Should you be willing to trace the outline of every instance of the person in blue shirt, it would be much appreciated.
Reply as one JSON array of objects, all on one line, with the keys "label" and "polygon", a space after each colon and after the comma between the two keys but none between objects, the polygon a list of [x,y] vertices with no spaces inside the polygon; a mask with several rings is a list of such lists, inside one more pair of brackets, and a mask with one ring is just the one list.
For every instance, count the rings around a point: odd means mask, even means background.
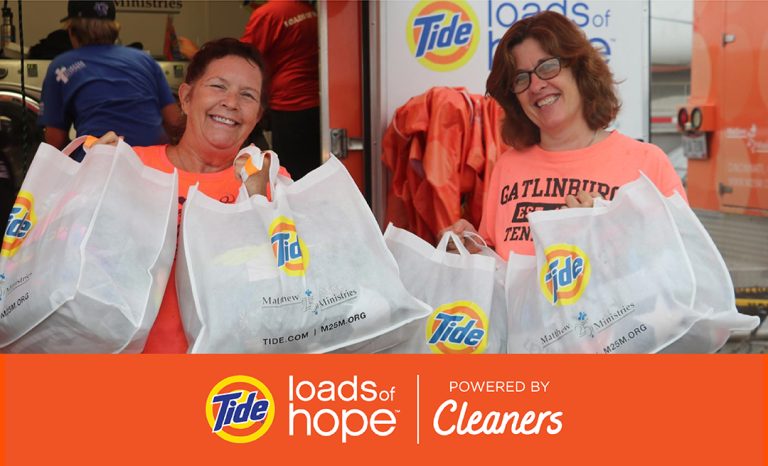
[{"label": "person in blue shirt", "polygon": [[148,54],[136,49],[115,44],[119,31],[119,25],[115,20],[115,1],[68,1],[68,16],[63,19],[74,49],[57,56],[50,64],[43,84],[41,109],[37,124],[45,128],[45,142],[61,149],[67,144],[70,126],[74,125],[77,135],[101,135],[111,130],[124,138],[127,143],[136,146],[145,146],[167,143],[182,125],[181,113],[160,67]]}]

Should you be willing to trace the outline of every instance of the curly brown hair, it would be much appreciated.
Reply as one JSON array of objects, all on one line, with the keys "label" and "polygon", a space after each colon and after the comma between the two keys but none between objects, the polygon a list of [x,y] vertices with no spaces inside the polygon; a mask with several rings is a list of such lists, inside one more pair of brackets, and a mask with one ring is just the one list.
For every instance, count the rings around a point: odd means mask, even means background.
[{"label": "curly brown hair", "polygon": [[579,27],[566,17],[556,12],[545,11],[514,23],[507,31],[499,43],[493,59],[492,68],[486,83],[486,92],[498,101],[505,110],[505,117],[502,129],[502,134],[505,142],[518,149],[527,148],[540,142],[540,130],[525,114],[513,89],[513,79],[517,70],[512,53],[513,48],[529,38],[535,39],[549,55],[561,58],[562,66],[570,68],[573,74],[581,96],[583,116],[590,128],[594,130],[605,128],[614,120],[621,106],[616,94],[613,76],[605,60],[589,41]]}]

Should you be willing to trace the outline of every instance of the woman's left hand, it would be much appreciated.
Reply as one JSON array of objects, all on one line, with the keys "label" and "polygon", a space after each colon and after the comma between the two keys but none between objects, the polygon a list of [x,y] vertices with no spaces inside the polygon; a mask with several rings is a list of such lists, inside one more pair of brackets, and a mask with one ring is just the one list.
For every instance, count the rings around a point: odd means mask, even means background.
[{"label": "woman's left hand", "polygon": [[[268,194],[267,188],[269,184],[269,172],[271,161],[269,154],[265,152],[262,168],[257,172],[248,177],[244,183],[249,196],[260,195],[267,196]],[[234,161],[235,176],[239,179],[239,175],[238,174],[248,159],[248,155],[242,155]]]},{"label": "woman's left hand", "polygon": [[594,206],[594,199],[603,197],[599,193],[593,192],[579,191],[576,196],[570,195],[565,196],[565,203],[567,208],[580,208],[585,207],[589,208]]}]

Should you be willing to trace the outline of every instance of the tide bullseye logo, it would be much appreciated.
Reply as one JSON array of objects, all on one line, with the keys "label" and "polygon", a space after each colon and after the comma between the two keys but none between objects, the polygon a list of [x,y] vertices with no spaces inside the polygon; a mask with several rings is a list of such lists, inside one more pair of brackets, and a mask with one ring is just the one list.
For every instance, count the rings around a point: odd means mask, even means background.
[{"label": "tide bullseye logo", "polygon": [[467,63],[475,53],[479,42],[480,33],[478,20],[473,9],[464,0],[452,1],[422,1],[415,6],[410,15],[406,28],[406,36],[410,52],[417,60],[421,64],[427,68],[436,71],[451,71],[459,68]]},{"label": "tide bullseye logo", "polygon": [[226,378],[215,385],[209,394],[206,403],[206,417],[209,425],[214,433],[223,439],[233,443],[248,443],[256,440],[266,433],[272,424],[274,417],[274,399],[268,388],[259,380],[249,376],[239,375]]},{"label": "tide bullseye logo", "polygon": [[270,239],[278,268],[290,276],[303,276],[308,268],[309,262],[309,251],[305,244],[299,237],[297,233],[295,223],[290,219],[284,216],[279,216],[271,224],[269,230]]},{"label": "tide bullseye logo", "polygon": [[567,244],[556,244],[546,248],[544,252],[545,262],[540,275],[540,289],[549,302],[554,305],[569,305],[577,302],[587,287],[591,272],[590,262],[586,254],[578,246]]},{"label": "tide bullseye logo", "polygon": [[457,301],[442,305],[435,309],[428,319],[426,327],[426,340],[431,352],[441,354],[476,354],[483,353],[487,345],[488,331],[488,318],[482,309],[475,303],[468,301]]},{"label": "tide bullseye logo", "polygon": [[10,213],[4,234],[1,254],[8,257],[13,256],[20,247],[36,223],[36,217],[34,211],[34,198],[31,192],[24,191],[20,191]]}]

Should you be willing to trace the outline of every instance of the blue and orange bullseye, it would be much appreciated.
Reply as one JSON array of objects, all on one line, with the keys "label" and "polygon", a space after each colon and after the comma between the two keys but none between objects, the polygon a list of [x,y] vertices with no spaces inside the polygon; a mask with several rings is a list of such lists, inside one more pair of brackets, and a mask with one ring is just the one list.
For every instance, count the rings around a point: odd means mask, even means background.
[{"label": "blue and orange bullseye", "polygon": [[305,244],[299,237],[297,233],[295,223],[290,219],[284,216],[279,216],[271,224],[269,230],[270,241],[276,259],[277,267],[289,276],[304,276],[309,264],[309,251]]},{"label": "blue and orange bullseye", "polygon": [[423,1],[417,4],[411,12],[406,28],[406,39],[411,53],[419,63],[429,69],[442,72],[455,70],[465,65],[473,57],[479,42],[479,22],[472,7],[462,0],[452,1]]},{"label": "blue and orange bullseye", "polygon": [[552,305],[570,305],[576,303],[584,292],[589,282],[591,271],[589,257],[578,246],[567,244],[556,244],[546,248],[544,252],[545,260],[540,275],[540,287],[543,294]]},{"label": "blue and orange bullseye", "polygon": [[11,210],[6,228],[4,232],[1,255],[9,257],[13,256],[21,246],[36,223],[36,217],[34,211],[34,198],[31,192],[24,191],[20,191],[14,204]]},{"label": "blue and orange bullseye", "polygon": [[432,352],[440,354],[476,354],[483,353],[487,345],[488,335],[488,318],[481,308],[475,303],[470,301],[457,301],[442,305],[435,309],[428,319],[426,326],[426,342]]},{"label": "blue and orange bullseye", "polygon": [[217,383],[209,393],[206,403],[206,417],[209,425],[214,433],[223,439],[233,443],[248,443],[256,440],[265,434],[273,422],[275,409],[273,396],[267,387],[259,380],[249,376],[239,375],[228,377]]}]

